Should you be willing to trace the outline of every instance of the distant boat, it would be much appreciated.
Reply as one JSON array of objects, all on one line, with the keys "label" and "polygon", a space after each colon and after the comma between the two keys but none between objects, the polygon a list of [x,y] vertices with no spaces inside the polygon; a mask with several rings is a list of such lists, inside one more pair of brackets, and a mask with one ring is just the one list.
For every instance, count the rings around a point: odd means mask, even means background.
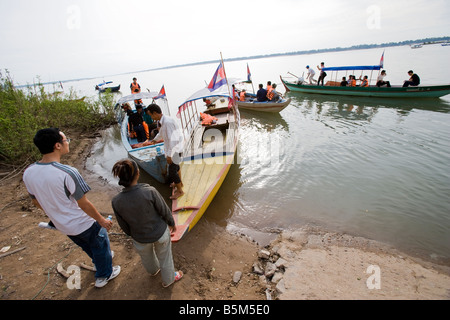
[{"label": "distant boat", "polygon": [[101,93],[107,92],[108,90],[111,92],[116,92],[120,91],[120,85],[116,86],[105,87],[107,86],[105,85],[112,83],[112,81],[108,81],[110,82],[104,82],[95,86],[95,90],[97,90]]},{"label": "distant boat", "polygon": [[450,46],[450,43],[442,43],[441,46]]},{"label": "distant boat", "polygon": [[[179,241],[193,228],[202,216],[217,193],[225,178],[234,160],[238,141],[238,135],[240,123],[240,116],[238,108],[231,94],[232,90],[231,86],[233,82],[228,79],[228,83],[212,91],[207,88],[200,90],[187,99],[179,108],[178,114],[180,117],[185,140],[183,159],[180,165],[183,185],[184,195],[172,201],[172,212],[176,226],[176,232],[170,236],[173,242]],[[214,107],[207,110],[199,109],[202,107],[207,108],[203,99],[208,100],[214,97]],[[202,115],[204,119],[210,117],[211,122],[201,120]]]},{"label": "distant boat", "polygon": [[[164,143],[157,144],[133,149],[133,145],[138,143],[138,142],[134,134],[130,130],[128,123],[128,116],[121,107],[125,103],[141,99],[145,100],[146,99],[160,106],[164,114],[170,115],[167,100],[166,98],[156,99],[160,94],[157,92],[142,92],[120,98],[115,107],[116,115],[120,128],[121,138],[123,145],[127,152],[130,158],[136,161],[139,166],[160,183],[166,183],[167,167],[167,163],[164,151]],[[136,112],[133,103],[130,103],[133,112]]]},{"label": "distant boat", "polygon": [[411,45],[411,49],[419,49],[423,47],[423,45],[421,44],[413,44],[415,45]]}]

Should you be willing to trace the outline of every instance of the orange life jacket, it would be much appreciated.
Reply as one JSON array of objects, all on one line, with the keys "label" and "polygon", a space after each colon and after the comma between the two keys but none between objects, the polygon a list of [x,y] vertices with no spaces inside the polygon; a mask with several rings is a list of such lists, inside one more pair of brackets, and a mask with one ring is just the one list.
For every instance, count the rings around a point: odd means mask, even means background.
[{"label": "orange life jacket", "polygon": [[356,80],[352,79],[349,83],[349,86],[352,87],[356,87]]},{"label": "orange life jacket", "polygon": [[369,87],[369,83],[368,80],[364,79],[362,83],[361,82],[361,87]]},{"label": "orange life jacket", "polygon": [[[133,94],[142,92],[141,91],[139,84],[137,83],[132,82],[130,87],[131,89],[131,93]],[[137,92],[135,92],[136,89],[140,90]]]},{"label": "orange life jacket", "polygon": [[266,95],[269,100],[272,100],[274,96],[273,89],[271,86],[270,88],[267,92],[267,95]]},{"label": "orange life jacket", "polygon": [[241,92],[240,95],[240,101],[245,101],[245,92]]}]

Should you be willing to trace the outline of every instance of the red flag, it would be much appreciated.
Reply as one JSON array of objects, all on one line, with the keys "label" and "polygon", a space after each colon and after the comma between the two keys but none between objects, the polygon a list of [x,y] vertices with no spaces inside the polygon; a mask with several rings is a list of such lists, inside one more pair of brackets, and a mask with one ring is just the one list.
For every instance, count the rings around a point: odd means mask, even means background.
[{"label": "red flag", "polygon": [[153,97],[154,101],[155,100],[162,98],[166,98],[166,95],[164,85],[163,85],[159,93],[156,97]]},{"label": "red flag", "polygon": [[207,88],[211,91],[213,91],[225,84],[226,84],[226,80],[225,71],[221,62]]}]

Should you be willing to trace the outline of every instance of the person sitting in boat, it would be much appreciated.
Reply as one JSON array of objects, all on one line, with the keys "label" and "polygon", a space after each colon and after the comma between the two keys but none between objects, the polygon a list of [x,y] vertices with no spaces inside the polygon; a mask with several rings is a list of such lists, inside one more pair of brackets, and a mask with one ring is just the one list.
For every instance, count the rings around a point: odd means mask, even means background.
[{"label": "person sitting in boat", "polygon": [[391,85],[389,81],[384,81],[384,77],[385,78],[387,74],[386,75],[386,70],[382,70],[380,74],[377,79],[377,87],[381,87],[386,85],[387,87],[391,87]]},{"label": "person sitting in boat", "polygon": [[281,100],[281,94],[278,92],[276,90],[277,85],[275,83],[272,85],[272,89],[270,93],[271,94],[271,98],[268,99],[272,102],[277,102],[280,98]]},{"label": "person sitting in boat", "polygon": [[142,110],[142,106],[137,104],[136,109],[137,111],[135,112],[128,110],[128,112],[130,131],[134,131],[136,134],[138,143],[139,142],[143,142],[147,140],[146,133],[144,128],[143,121],[142,113],[137,110]]},{"label": "person sitting in boat", "polygon": [[315,72],[312,68],[311,69],[309,65],[306,66],[307,71],[307,75],[306,80],[309,80],[309,84],[313,84],[313,82],[317,83],[317,80],[314,79],[315,73]]},{"label": "person sitting in boat", "polygon": [[367,74],[362,80],[360,76],[359,81],[361,81],[360,87],[369,87],[369,82]]},{"label": "person sitting in boat", "polygon": [[345,87],[348,86],[348,81],[347,83],[346,77],[343,77],[341,82],[340,85],[341,87]]},{"label": "person sitting in boat", "polygon": [[408,74],[410,77],[411,78],[407,81],[405,81],[403,87],[415,86],[419,86],[420,84],[420,77],[411,70],[408,73]]},{"label": "person sitting in boat", "polygon": [[153,120],[147,108],[145,108],[143,113],[142,115],[145,123],[147,124],[149,133],[149,140],[151,140],[156,136],[158,132],[157,127],[157,123],[154,121]]},{"label": "person sitting in boat", "polygon": [[267,82],[267,86],[266,89],[268,93],[272,88],[272,84],[271,81],[269,81]]},{"label": "person sitting in boat", "polygon": [[244,102],[246,101],[246,89],[243,89],[240,94],[240,98],[239,101]]},{"label": "person sitting in boat", "polygon": [[356,87],[356,77],[354,75],[350,75],[349,78],[349,86],[352,87]]},{"label": "person sitting in boat", "polygon": [[267,89],[266,91],[263,87],[263,84],[259,84],[259,90],[257,92],[257,101],[259,102],[263,102],[268,101],[267,94]]},{"label": "person sitting in boat", "polygon": [[235,94],[234,99],[238,101],[240,98],[240,91],[236,88],[234,84],[232,86],[234,94]]}]

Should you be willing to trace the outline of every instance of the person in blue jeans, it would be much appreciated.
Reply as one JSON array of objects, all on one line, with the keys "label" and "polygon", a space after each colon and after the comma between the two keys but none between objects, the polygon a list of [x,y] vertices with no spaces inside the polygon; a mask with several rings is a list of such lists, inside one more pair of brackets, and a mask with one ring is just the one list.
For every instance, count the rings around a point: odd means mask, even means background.
[{"label": "person in blue jeans", "polygon": [[34,138],[34,143],[42,154],[42,159],[28,167],[24,172],[23,180],[34,204],[45,212],[56,229],[66,235],[86,252],[91,259],[95,266],[95,287],[103,287],[111,280],[118,276],[120,272],[120,266],[113,266],[109,239],[107,232],[112,226],[112,222],[101,215],[94,206],[87,198],[86,193],[91,189],[79,173],[77,169],[60,163],[62,156],[70,152],[69,144],[70,140],[57,128],[46,128],[38,131]]}]

